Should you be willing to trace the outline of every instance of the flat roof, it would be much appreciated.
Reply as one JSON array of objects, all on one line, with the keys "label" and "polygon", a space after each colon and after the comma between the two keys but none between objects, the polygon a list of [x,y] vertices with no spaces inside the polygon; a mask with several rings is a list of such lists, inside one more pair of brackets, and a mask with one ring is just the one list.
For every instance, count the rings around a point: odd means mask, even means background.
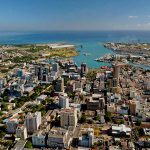
[{"label": "flat roof", "polygon": [[40,95],[40,96],[36,98],[38,99],[44,99],[48,96],[46,95]]},{"label": "flat roof", "polygon": [[27,141],[25,140],[20,140],[15,144],[14,148],[16,148],[20,150],[23,149]]}]

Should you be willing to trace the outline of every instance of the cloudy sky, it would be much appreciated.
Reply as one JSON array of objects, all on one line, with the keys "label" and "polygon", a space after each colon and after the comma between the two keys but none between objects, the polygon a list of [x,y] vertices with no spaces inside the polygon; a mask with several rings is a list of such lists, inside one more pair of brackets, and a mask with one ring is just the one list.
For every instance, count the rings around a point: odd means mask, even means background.
[{"label": "cloudy sky", "polygon": [[0,30],[43,30],[150,30],[150,0],[0,0]]}]

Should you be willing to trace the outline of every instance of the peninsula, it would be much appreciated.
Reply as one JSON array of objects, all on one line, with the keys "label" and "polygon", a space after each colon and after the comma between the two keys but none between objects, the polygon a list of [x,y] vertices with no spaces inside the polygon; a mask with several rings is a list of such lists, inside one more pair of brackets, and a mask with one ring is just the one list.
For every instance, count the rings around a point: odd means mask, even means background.
[{"label": "peninsula", "polygon": [[78,55],[78,53],[76,50],[74,45],[72,45],[64,43],[55,43],[53,44],[28,44],[10,45],[0,45],[0,76],[2,76],[13,68],[18,66],[22,63],[34,62],[40,61],[45,59],[54,58],[68,58],[73,57]]}]

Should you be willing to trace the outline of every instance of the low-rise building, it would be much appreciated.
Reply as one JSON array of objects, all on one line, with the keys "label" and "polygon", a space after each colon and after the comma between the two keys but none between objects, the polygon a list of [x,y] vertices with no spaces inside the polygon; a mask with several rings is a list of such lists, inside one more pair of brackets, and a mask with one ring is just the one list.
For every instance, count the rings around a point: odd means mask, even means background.
[{"label": "low-rise building", "polygon": [[111,127],[111,131],[112,135],[121,136],[121,135],[126,136],[130,136],[131,132],[131,128],[127,127],[123,124],[122,124],[118,126],[113,126]]},{"label": "low-rise building", "polygon": [[22,124],[18,125],[16,131],[16,135],[18,138],[25,139],[27,138],[27,129],[25,125],[20,125]]},{"label": "low-rise building", "polygon": [[39,95],[41,96],[37,97],[37,103],[39,104],[43,101],[45,101],[47,97],[47,95]]},{"label": "low-rise building", "polygon": [[45,147],[46,145],[46,139],[45,141],[46,136],[45,132],[41,131],[38,131],[38,132],[32,135],[32,143],[34,147]]},{"label": "low-rise building", "polygon": [[69,146],[69,143],[68,130],[61,128],[52,128],[52,129],[48,134],[47,142],[47,146],[51,148],[61,148],[63,149]]},{"label": "low-rise building", "polygon": [[105,103],[103,98],[100,98],[96,99],[91,99],[87,101],[87,110],[103,110],[104,108]]},{"label": "low-rise building", "polygon": [[119,107],[118,108],[118,113],[124,115],[128,115],[129,108],[127,107],[129,106],[123,105]]},{"label": "low-rise building", "polygon": [[12,134],[16,133],[16,129],[18,124],[18,119],[12,119],[14,118],[10,119],[6,122],[7,132],[8,133]]},{"label": "low-rise building", "polygon": [[88,128],[87,132],[86,130],[87,133],[86,134],[82,134],[79,138],[79,143],[78,141],[79,146],[86,147],[91,147],[93,145],[94,141],[94,130],[92,128]]},{"label": "low-rise building", "polygon": [[112,113],[116,112],[116,107],[114,103],[111,103],[107,105],[107,111]]},{"label": "low-rise building", "polygon": [[150,128],[144,128],[143,130],[145,135],[148,136],[150,136]]}]

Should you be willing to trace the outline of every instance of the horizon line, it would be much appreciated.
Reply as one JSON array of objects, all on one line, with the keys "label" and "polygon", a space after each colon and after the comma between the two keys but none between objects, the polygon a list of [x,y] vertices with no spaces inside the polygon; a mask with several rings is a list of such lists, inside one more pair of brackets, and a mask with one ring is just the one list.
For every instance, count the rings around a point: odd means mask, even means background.
[{"label": "horizon line", "polygon": [[94,30],[75,30],[71,29],[67,30],[50,30],[43,29],[39,30],[0,30],[0,32],[95,32],[93,31],[97,32],[110,31],[116,31],[114,32],[119,31],[150,31],[150,28],[149,30],[147,29],[142,29],[144,30],[140,29],[142,30],[136,29],[116,29],[118,30],[114,29],[108,29],[102,30],[104,29]]}]

